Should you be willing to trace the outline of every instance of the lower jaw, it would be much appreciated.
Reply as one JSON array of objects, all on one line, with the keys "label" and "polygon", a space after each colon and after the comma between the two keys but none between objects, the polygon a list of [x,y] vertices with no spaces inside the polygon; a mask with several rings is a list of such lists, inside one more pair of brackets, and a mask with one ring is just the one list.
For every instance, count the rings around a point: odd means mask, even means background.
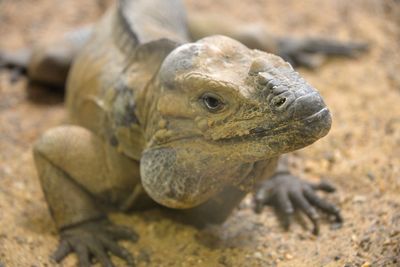
[{"label": "lower jaw", "polygon": [[[305,118],[293,122],[293,126],[290,124],[285,125],[275,129],[268,134],[263,136],[256,136],[253,138],[249,138],[242,143],[243,147],[253,147],[253,149],[245,151],[242,155],[245,158],[247,162],[252,162],[269,159],[303,148],[315,142],[326,135],[329,131],[331,127],[331,117],[328,108],[324,108],[319,111]],[[240,145],[232,149],[240,151]]]}]

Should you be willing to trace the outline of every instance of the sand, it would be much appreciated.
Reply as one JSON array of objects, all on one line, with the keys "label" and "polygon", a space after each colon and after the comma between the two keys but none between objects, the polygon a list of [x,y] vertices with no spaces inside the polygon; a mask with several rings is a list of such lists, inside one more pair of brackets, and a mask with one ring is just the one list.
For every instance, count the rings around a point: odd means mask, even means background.
[{"label": "sand", "polygon": [[[370,52],[356,59],[332,59],[316,70],[299,69],[309,82],[319,89],[333,114],[333,126],[329,135],[311,146],[292,154],[293,172],[314,182],[321,178],[328,179],[338,187],[338,192],[326,197],[341,207],[346,222],[340,230],[331,229],[328,220],[322,220],[321,234],[316,237],[310,234],[310,226],[306,219],[294,223],[288,233],[282,229],[271,208],[266,208],[261,215],[253,214],[250,195],[223,225],[200,230],[173,221],[156,210],[127,214],[111,214],[112,221],[132,227],[141,234],[141,240],[136,244],[122,243],[135,255],[138,266],[379,266],[400,266],[400,19],[400,2],[395,0],[320,1],[316,0],[298,1],[294,0],[204,1],[186,0],[189,12],[220,12],[221,16],[229,16],[244,22],[262,22],[275,34],[301,36],[323,36],[344,40],[361,40],[370,43]],[[66,120],[62,94],[42,87],[28,85],[26,78],[10,84],[10,70],[0,70],[0,267],[75,266],[76,258],[70,255],[60,266],[50,261],[49,256],[57,245],[58,237],[40,188],[31,153],[32,143],[47,129],[61,124]],[[1,0],[0,5],[0,49],[15,50],[30,45],[50,42],[73,28],[95,21],[109,1]],[[121,260],[115,259],[117,266],[125,266]]]}]

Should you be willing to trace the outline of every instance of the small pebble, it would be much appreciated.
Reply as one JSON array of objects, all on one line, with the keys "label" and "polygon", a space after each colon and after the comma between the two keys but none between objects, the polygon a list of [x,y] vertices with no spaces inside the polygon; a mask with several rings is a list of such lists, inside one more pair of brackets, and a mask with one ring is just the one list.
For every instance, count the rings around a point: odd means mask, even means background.
[{"label": "small pebble", "polygon": [[336,223],[332,223],[330,226],[330,229],[333,230],[337,230],[341,228],[342,228],[343,224],[342,222],[334,222]]},{"label": "small pebble", "polygon": [[357,195],[353,197],[353,202],[356,203],[362,203],[366,201],[366,197],[362,195]]},{"label": "small pebble", "polygon": [[292,255],[288,253],[287,253],[283,256],[285,256],[285,259],[290,260],[294,258],[293,255]]},{"label": "small pebble", "polygon": [[218,259],[218,263],[220,263],[222,265],[227,266],[231,266],[231,265],[228,260],[228,258],[224,255],[220,256]]},{"label": "small pebble", "polygon": [[362,239],[359,244],[361,248],[365,251],[368,251],[369,250],[371,245],[371,241],[369,237],[366,237]]},{"label": "small pebble", "polygon": [[262,253],[257,251],[257,252],[254,253],[254,257],[260,259],[264,258],[262,257]]},{"label": "small pebble", "polygon": [[384,241],[383,245],[386,246],[394,244],[394,241],[389,239],[388,239]]},{"label": "small pebble", "polygon": [[368,172],[367,175],[367,176],[370,181],[374,181],[375,180],[375,176],[372,172]]},{"label": "small pebble", "polygon": [[149,252],[143,249],[142,250],[141,249],[137,258],[137,261],[141,262],[150,263],[151,261],[151,257]]},{"label": "small pebble", "polygon": [[400,230],[394,230],[390,233],[390,237],[394,237],[400,234]]}]

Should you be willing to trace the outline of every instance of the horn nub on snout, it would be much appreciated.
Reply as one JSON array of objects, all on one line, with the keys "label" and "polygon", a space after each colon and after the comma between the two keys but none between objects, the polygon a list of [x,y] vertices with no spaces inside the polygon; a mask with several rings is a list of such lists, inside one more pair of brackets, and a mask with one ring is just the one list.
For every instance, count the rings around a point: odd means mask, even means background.
[{"label": "horn nub on snout", "polygon": [[248,74],[251,76],[257,75],[258,73],[263,72],[268,69],[269,64],[268,63],[265,59],[261,58],[258,58],[254,59],[249,69],[249,70]]},{"label": "horn nub on snout", "polygon": [[[288,89],[288,87],[283,84],[278,80],[271,74],[269,72],[265,72],[265,68],[263,69],[259,68],[259,62],[253,62],[252,67],[249,69],[255,71],[255,70],[259,71],[257,74],[257,83],[261,86],[262,90],[262,94],[273,112],[280,112],[284,111],[288,108],[290,104],[292,104],[295,99],[295,94]],[[255,75],[254,72],[249,71],[249,75]]]}]

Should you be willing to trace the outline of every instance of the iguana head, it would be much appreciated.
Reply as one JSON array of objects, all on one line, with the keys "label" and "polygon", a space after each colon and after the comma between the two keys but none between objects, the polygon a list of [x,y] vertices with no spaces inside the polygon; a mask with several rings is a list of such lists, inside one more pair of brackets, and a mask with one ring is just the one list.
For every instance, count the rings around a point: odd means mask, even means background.
[{"label": "iguana head", "polygon": [[[319,93],[310,85],[286,62],[277,56],[256,50],[251,50],[235,40],[222,36],[211,36],[195,42],[182,45],[171,52],[164,60],[154,81],[159,91],[155,117],[163,123],[153,123],[150,146],[170,147],[176,149],[183,144],[210,154],[210,158],[218,154],[223,163],[224,157],[239,164],[264,160],[307,146],[327,134],[331,125],[331,116]],[[226,183],[232,182],[228,176],[220,178]],[[207,183],[206,178],[202,182]],[[151,186],[145,184],[145,188]]]},{"label": "iguana head", "polygon": [[277,56],[256,50],[251,50],[235,40],[222,36],[212,36],[193,43],[182,45],[169,54],[162,64],[158,77],[162,92],[158,104],[158,112],[168,121],[171,140],[183,138],[200,138],[225,147],[224,149],[240,152],[249,157],[245,161],[261,160],[301,148],[314,142],[328,133],[331,123],[330,114],[318,91],[308,84],[289,64]]}]

